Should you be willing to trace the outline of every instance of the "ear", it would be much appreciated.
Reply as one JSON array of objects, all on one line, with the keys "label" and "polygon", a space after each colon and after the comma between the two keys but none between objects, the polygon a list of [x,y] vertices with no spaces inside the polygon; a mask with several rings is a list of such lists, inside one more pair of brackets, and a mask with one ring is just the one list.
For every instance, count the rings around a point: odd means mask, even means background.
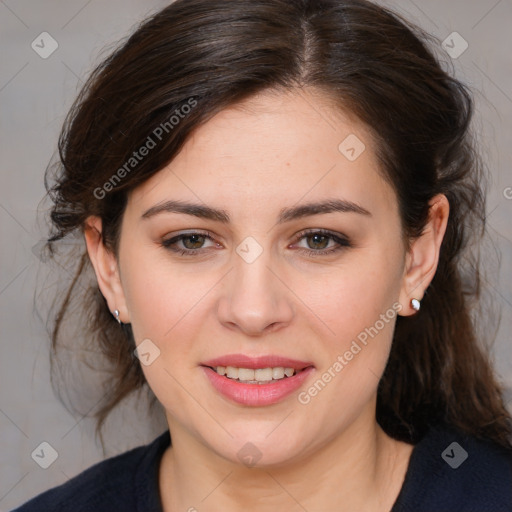
[{"label": "ear", "polygon": [[102,234],[102,222],[100,218],[96,216],[90,216],[85,222],[84,233],[88,254],[94,269],[100,290],[107,302],[111,312],[117,309],[119,312],[119,320],[124,323],[130,322],[124,294],[120,278],[118,262],[114,254],[104,246]]},{"label": "ear", "polygon": [[413,241],[410,249],[406,255],[406,263],[404,269],[404,274],[400,292],[399,301],[402,305],[401,316],[409,316],[417,312],[411,305],[411,299],[421,300],[427,288],[433,279],[437,269],[441,244],[445,233],[449,214],[449,202],[445,195],[439,194],[430,200],[429,219],[422,235]]}]

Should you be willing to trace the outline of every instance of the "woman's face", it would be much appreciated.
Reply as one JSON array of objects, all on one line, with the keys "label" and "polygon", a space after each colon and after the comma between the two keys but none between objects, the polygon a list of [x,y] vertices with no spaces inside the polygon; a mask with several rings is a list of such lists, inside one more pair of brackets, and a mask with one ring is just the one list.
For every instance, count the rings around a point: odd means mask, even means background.
[{"label": "woman's face", "polygon": [[[362,124],[330,109],[320,96],[309,92],[258,95],[238,108],[225,109],[196,131],[173,162],[130,194],[122,225],[119,252],[119,272],[124,296],[121,319],[131,323],[137,345],[142,343],[142,367],[151,388],[165,408],[172,435],[179,432],[235,463],[248,454],[265,465],[297,460],[374,415],[376,391],[388,357],[396,315],[402,301],[405,257],[396,198],[392,188],[380,177],[373,142]],[[314,367],[297,376],[298,387],[291,386],[287,376],[273,384],[239,384],[204,367],[206,362],[238,353],[251,358],[274,356],[292,359]],[[172,211],[170,201],[197,205],[196,214]],[[286,367],[286,363],[264,361],[259,367]],[[308,206],[327,204],[339,201],[337,209]],[[219,211],[209,219],[198,213]],[[220,392],[212,382],[219,382],[226,392]],[[175,239],[186,233],[190,238]],[[268,371],[258,374],[268,378]]]}]

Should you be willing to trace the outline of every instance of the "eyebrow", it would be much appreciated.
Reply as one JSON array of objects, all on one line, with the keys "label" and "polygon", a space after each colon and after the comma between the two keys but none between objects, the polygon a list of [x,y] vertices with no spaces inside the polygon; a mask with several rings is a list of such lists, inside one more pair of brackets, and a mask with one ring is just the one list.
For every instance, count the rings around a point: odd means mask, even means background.
[{"label": "eyebrow", "polygon": [[[317,202],[312,202],[301,205],[281,209],[278,218],[277,223],[279,224],[310,216],[335,212],[350,213],[355,213],[371,217],[372,215],[368,210],[353,202],[341,199],[328,199],[328,200]],[[230,218],[228,212],[222,209],[217,209],[204,205],[182,201],[174,200],[169,200],[158,204],[150,208],[142,214],[142,219],[148,219],[162,213],[173,213],[184,214],[204,219],[212,220],[226,224],[230,223]]]}]

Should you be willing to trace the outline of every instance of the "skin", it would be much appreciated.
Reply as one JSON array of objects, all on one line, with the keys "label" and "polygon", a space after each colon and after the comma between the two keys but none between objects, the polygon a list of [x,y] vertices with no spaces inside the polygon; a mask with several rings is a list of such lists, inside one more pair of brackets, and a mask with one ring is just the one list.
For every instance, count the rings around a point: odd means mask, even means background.
[{"label": "skin", "polygon": [[[277,354],[315,363],[315,372],[298,391],[307,390],[349,348],[352,341],[398,301],[404,316],[415,314],[409,300],[422,298],[435,273],[449,212],[447,197],[440,195],[432,199],[430,219],[423,235],[406,250],[402,241],[396,194],[380,175],[371,134],[358,120],[341,111],[335,114],[321,94],[311,90],[265,93],[223,111],[195,131],[173,162],[130,193],[121,228],[118,260],[101,242],[101,220],[90,216],[85,232],[87,247],[102,292],[111,310],[119,309],[122,322],[131,323],[137,345],[148,337],[161,352],[151,365],[142,366],[149,385],[165,409],[173,445],[163,454],[159,478],[164,511],[212,510],[289,511],[390,510],[402,486],[413,445],[393,440],[382,431],[375,419],[377,386],[388,359],[396,317],[389,321],[325,388],[307,404],[299,403],[296,392],[277,404],[263,407],[244,406],[225,399],[210,384],[199,365],[212,357],[238,352],[250,355]],[[341,198],[355,202],[371,212],[371,217],[351,212],[322,213],[282,224],[275,223],[281,208],[329,198]],[[170,199],[192,201],[228,211],[230,224],[173,213],[162,213],[147,219],[140,218],[147,209]],[[296,238],[303,229],[324,229],[347,236],[353,245],[329,255],[312,257],[303,252],[335,247],[333,239]],[[215,239],[186,240],[175,244],[182,249],[201,248],[202,254],[183,257],[161,246],[163,240],[191,230],[211,232]],[[349,134],[355,134],[367,147],[355,161],[349,161],[337,148]],[[264,251],[253,263],[247,263],[235,250],[248,235],[254,238]],[[236,454],[249,441],[263,454],[254,467],[245,467]]]}]

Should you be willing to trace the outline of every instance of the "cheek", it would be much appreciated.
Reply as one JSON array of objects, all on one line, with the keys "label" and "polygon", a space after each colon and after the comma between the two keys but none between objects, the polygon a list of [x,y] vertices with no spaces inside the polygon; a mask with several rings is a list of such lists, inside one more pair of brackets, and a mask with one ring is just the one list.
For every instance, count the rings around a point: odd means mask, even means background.
[{"label": "cheek", "polygon": [[[318,310],[322,319],[335,333],[316,337],[319,347],[318,354],[322,354],[322,363],[317,372],[316,378],[311,382],[311,386],[302,391],[298,397],[299,402],[309,409],[309,416],[317,418],[326,428],[338,429],[340,424],[349,424],[357,418],[374,398],[388,359],[392,341],[392,337],[398,308],[385,291],[377,288],[375,283],[366,291],[359,287],[360,282],[356,279],[353,285],[347,278],[343,292],[334,295],[338,298],[325,303],[323,308]],[[338,411],[336,415],[331,414],[333,410]]]},{"label": "cheek", "polygon": [[208,296],[218,280],[218,275],[213,272],[196,272],[191,264],[189,268],[184,265],[174,265],[160,255],[155,255],[148,251],[134,249],[125,261],[123,285],[135,339],[137,343],[149,337],[162,350],[173,352],[173,360],[185,359],[190,352],[190,340],[193,340],[201,326],[200,317],[204,318]]},{"label": "cheek", "polygon": [[301,281],[295,290],[317,316],[315,324],[320,330],[310,334],[320,342],[321,348],[318,353],[323,353],[322,366],[318,373],[319,382],[304,399],[305,404],[310,397],[322,395],[323,399],[314,398],[320,408],[325,401],[345,407],[351,404],[348,410],[358,410],[375,392],[389,356],[396,317],[400,307],[398,300],[400,284],[400,268],[395,264],[391,267],[388,261],[398,261],[397,256],[387,255],[377,249],[362,252],[352,259],[347,258],[342,265],[321,277]]},{"label": "cheek", "polygon": [[176,412],[175,408],[187,403],[187,395],[180,384],[187,382],[187,390],[194,396],[200,396],[195,387],[196,383],[189,381],[190,371],[197,371],[197,363],[192,354],[193,341],[201,338],[201,323],[197,318],[205,315],[203,298],[208,289],[207,282],[201,285],[198,278],[178,272],[169,265],[141,263],[139,258],[134,257],[130,262],[126,261],[124,289],[134,336],[137,345],[150,340],[154,345],[149,344],[149,351],[158,355],[147,365],[140,365],[150,387],[167,410]]},{"label": "cheek", "polygon": [[[392,267],[388,262],[393,259],[384,257],[382,252],[377,249],[355,253],[340,264],[321,274],[297,275],[293,283],[293,289],[296,294],[307,307],[303,310],[312,312],[311,319],[321,329],[318,334],[343,348],[344,344],[355,338],[367,328],[374,325],[381,315],[388,312],[388,316],[395,316],[392,306],[398,299],[401,281],[400,270],[395,263]],[[385,336],[389,336],[388,322],[384,328],[378,323]]]},{"label": "cheek", "polygon": [[[174,314],[177,310],[178,302],[173,297],[172,288],[156,267],[152,266],[128,266],[124,286],[125,294],[136,341],[146,337],[153,338],[157,341],[161,338],[164,332],[172,327]],[[141,271],[141,267],[148,270]]]}]

